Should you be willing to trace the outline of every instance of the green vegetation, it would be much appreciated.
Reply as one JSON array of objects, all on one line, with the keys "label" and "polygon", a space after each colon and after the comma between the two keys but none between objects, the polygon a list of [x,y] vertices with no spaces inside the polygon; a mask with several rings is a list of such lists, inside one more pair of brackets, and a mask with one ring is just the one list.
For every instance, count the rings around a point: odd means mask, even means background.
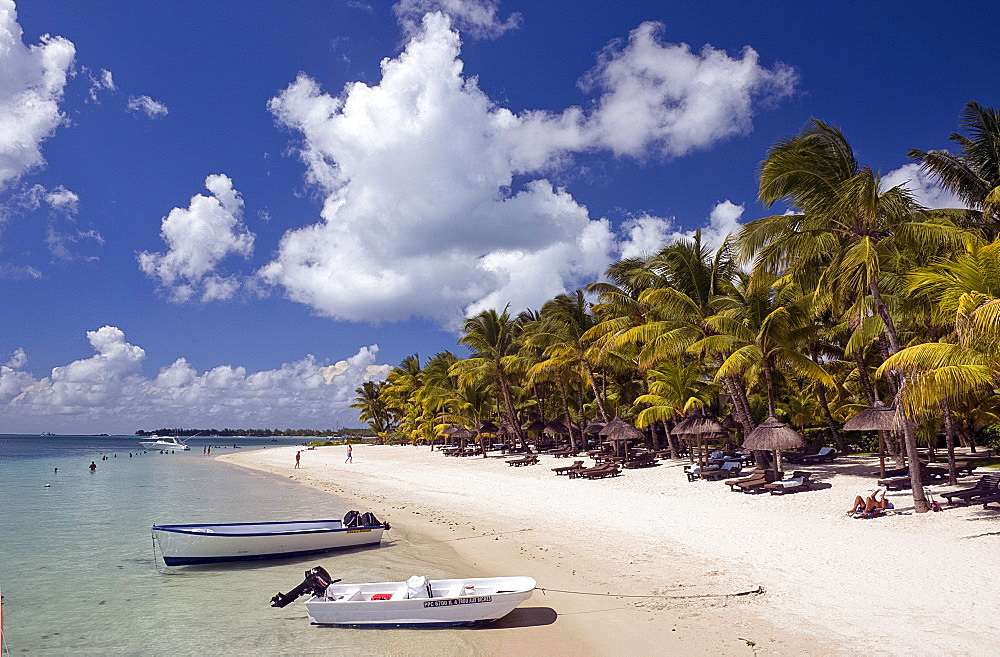
[{"label": "green vegetation", "polygon": [[[433,441],[450,422],[474,429],[483,420],[495,420],[515,440],[523,439],[526,422],[559,419],[571,427],[570,440],[577,444],[583,423],[618,415],[646,430],[650,447],[678,449],[668,429],[699,408],[748,432],[770,414],[801,432],[809,443],[830,442],[841,451],[878,449],[877,433],[843,434],[843,422],[874,403],[896,404],[899,432],[886,432],[887,452],[899,463],[916,460],[922,444],[933,458],[943,439],[954,483],[954,446],[976,448],[977,436],[1000,448],[997,430],[982,436],[982,426],[1000,421],[1000,120],[997,110],[968,103],[956,142],[959,152],[912,150],[909,155],[969,207],[933,211],[920,206],[904,185],[886,188],[878,172],[858,161],[844,133],[828,123],[814,119],[798,134],[779,140],[767,152],[759,170],[759,200],[780,213],[751,221],[712,252],[699,235],[665,246],[660,252],[612,264],[603,280],[515,316],[488,309],[466,320],[460,342],[472,351],[468,359],[443,351],[422,365],[418,354],[406,358],[382,384],[364,384],[354,404],[373,431],[400,439]],[[914,473],[914,500],[917,511],[928,510],[918,473]]]}]

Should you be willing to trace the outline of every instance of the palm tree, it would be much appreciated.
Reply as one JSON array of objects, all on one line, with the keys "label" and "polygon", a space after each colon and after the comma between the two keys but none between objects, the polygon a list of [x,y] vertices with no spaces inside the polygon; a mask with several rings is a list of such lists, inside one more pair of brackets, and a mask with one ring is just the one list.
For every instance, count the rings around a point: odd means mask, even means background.
[{"label": "palm tree", "polygon": [[775,276],[759,270],[751,276],[740,274],[741,282],[730,296],[727,306],[706,320],[714,333],[692,344],[689,350],[693,353],[729,353],[717,371],[716,380],[736,373],[745,374],[752,380],[763,379],[767,396],[769,416],[777,416],[777,371],[789,371],[826,385],[833,385],[832,377],[819,365],[799,351],[798,335],[808,326],[808,320],[799,308],[795,306],[788,290],[791,286],[775,289],[777,282]]},{"label": "palm tree", "polygon": [[678,359],[664,361],[649,371],[649,392],[636,398],[636,405],[648,405],[638,413],[636,425],[641,428],[647,427],[657,421],[668,421],[678,416],[685,417],[698,408],[703,408],[711,403],[719,394],[718,386],[706,380],[703,363],[690,359],[686,361]]},{"label": "palm tree", "polygon": [[945,150],[933,150],[926,152],[912,148],[907,156],[920,162],[922,170],[935,176],[945,188],[951,191],[976,211],[981,221],[991,229],[993,236],[1000,227],[1000,113],[994,108],[984,107],[971,100],[963,109],[961,127],[968,134],[952,133],[949,139],[958,145],[959,154],[952,154]]},{"label": "palm tree", "polygon": [[[929,220],[903,186],[881,189],[880,176],[869,168],[860,166],[842,131],[814,118],[798,136],[781,140],[770,148],[761,168],[759,198],[767,207],[781,200],[800,210],[800,214],[771,216],[746,224],[737,239],[742,259],[779,275],[824,266],[824,272],[816,288],[834,289],[853,302],[852,313],[862,315],[869,295],[875,311],[882,322],[889,349],[895,354],[902,346],[884,289],[887,284],[885,264],[898,240],[918,244],[958,243],[955,228],[943,220]],[[915,509],[919,512],[929,511],[917,468],[911,468]],[[907,456],[911,464],[919,463],[914,429],[910,421],[903,422]],[[906,384],[897,371],[884,371],[897,390]]]},{"label": "palm tree", "polygon": [[372,430],[378,434],[384,434],[392,428],[392,417],[388,407],[382,397],[385,382],[366,381],[354,391],[359,394],[349,406],[360,410],[359,419],[368,423]]},{"label": "palm tree", "polygon": [[463,328],[463,335],[458,342],[472,349],[473,354],[471,358],[459,361],[452,366],[450,371],[458,375],[460,384],[482,385],[487,382],[495,382],[502,397],[506,419],[519,440],[523,441],[523,435],[515,411],[506,362],[513,355],[515,332],[515,322],[510,318],[507,306],[500,314],[494,309],[484,310],[474,317],[466,319]]}]

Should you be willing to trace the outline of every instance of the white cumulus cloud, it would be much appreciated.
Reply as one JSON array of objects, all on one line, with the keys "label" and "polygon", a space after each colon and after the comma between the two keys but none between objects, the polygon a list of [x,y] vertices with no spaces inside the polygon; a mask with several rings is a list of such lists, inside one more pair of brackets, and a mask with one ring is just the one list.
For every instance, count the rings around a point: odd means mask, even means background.
[{"label": "white cumulus cloud", "polygon": [[158,280],[163,287],[171,290],[171,297],[182,303],[201,291],[203,301],[207,301],[230,298],[239,286],[235,279],[215,275],[214,271],[224,257],[233,254],[248,257],[253,251],[254,236],[243,223],[243,199],[226,174],[214,174],[206,178],[205,185],[212,195],[206,196],[199,194],[192,197],[188,208],[173,208],[161,222],[161,236],[168,248],[167,253],[152,253],[144,251],[138,255],[139,267],[149,276]]},{"label": "white cumulus cloud", "polygon": [[[517,115],[491,100],[479,89],[476,79],[463,77],[459,37],[446,16],[432,12],[399,57],[383,60],[380,84],[350,83],[338,97],[324,92],[304,73],[268,104],[279,123],[301,133],[299,154],[307,168],[306,178],[326,195],[319,223],[285,233],[276,258],[258,272],[263,282],[283,287],[288,297],[333,318],[360,321],[393,321],[421,315],[454,327],[465,314],[490,306],[535,307],[549,297],[600,276],[621,246],[606,219],[596,219],[564,189],[556,187],[542,174],[577,153],[603,149],[622,155],[679,155],[749,129],[753,98],[763,95],[779,96],[791,90],[795,75],[788,69],[763,70],[749,48],[737,60],[708,47],[696,56],[686,45],[661,44],[655,26],[645,25],[634,32],[628,44],[609,46],[587,80],[600,96],[589,113],[574,106],[557,115],[541,111]],[[694,81],[669,73],[670,66],[683,66]],[[635,125],[620,118],[627,110],[637,114]],[[512,188],[519,173],[530,179]]]},{"label": "white cumulus cloud", "polygon": [[432,12],[440,12],[450,17],[453,25],[463,33],[475,38],[496,38],[511,29],[515,29],[521,25],[522,16],[516,12],[501,20],[499,13],[499,0],[401,0],[392,7],[405,31],[410,34],[419,32],[423,16]]},{"label": "white cumulus cloud", "polygon": [[[624,235],[620,245],[620,258],[648,257],[655,254],[665,246],[677,241],[692,239],[696,229],[686,230],[679,228],[674,217],[660,217],[644,213],[624,221],[622,228]],[[740,220],[745,208],[743,204],[737,205],[727,199],[714,205],[705,222],[700,226],[703,246],[713,252],[719,248],[728,236],[737,234],[742,227]]]},{"label": "white cumulus cloud", "polygon": [[7,364],[0,366],[0,422],[11,431],[123,432],[167,426],[207,427],[212,426],[324,428],[358,425],[357,411],[348,406],[363,381],[384,379],[392,366],[377,363],[378,345],[363,346],[352,357],[329,364],[309,355],[275,369],[248,373],[244,366],[221,365],[200,373],[181,357],[149,379],[140,374],[146,351],[128,342],[121,330],[110,325],[86,334],[95,353],[91,357],[53,368],[50,376],[36,380],[23,369],[28,357],[19,349]]},{"label": "white cumulus cloud", "polygon": [[44,165],[40,144],[66,120],[59,106],[75,55],[74,44],[65,38],[43,35],[37,45],[25,46],[22,41],[23,32],[17,21],[16,9],[13,0],[0,0],[0,188],[21,177],[26,171]]},{"label": "white cumulus cloud", "polygon": [[159,118],[167,115],[169,111],[166,105],[153,99],[147,95],[130,96],[127,103],[128,110],[132,112],[145,114],[149,119]]},{"label": "white cumulus cloud", "polygon": [[888,189],[901,184],[912,193],[919,204],[929,209],[966,208],[966,204],[951,192],[943,188],[935,178],[923,172],[917,163],[908,163],[897,169],[890,171],[881,178],[881,189]]}]

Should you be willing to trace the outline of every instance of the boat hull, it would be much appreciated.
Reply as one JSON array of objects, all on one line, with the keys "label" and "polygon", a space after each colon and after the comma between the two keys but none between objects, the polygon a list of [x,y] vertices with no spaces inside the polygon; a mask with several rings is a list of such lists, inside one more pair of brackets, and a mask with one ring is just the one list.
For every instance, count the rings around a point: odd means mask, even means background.
[{"label": "boat hull", "polygon": [[385,525],[358,527],[346,527],[338,520],[269,523],[239,523],[204,525],[154,525],[153,533],[167,566],[176,566],[282,558],[322,553],[345,548],[374,544],[381,542]]},{"label": "boat hull", "polygon": [[[495,621],[507,615],[521,603],[530,598],[535,587],[535,581],[529,577],[508,577],[459,580],[436,580],[431,582],[434,589],[434,596],[429,598],[376,600],[364,599],[353,601],[332,601],[324,597],[315,596],[305,603],[311,624],[360,627],[446,627],[480,625]],[[385,591],[387,586],[394,586],[402,583],[357,584],[360,592],[354,595],[368,599],[375,590]],[[455,586],[474,585],[476,592],[470,595],[451,595]],[[334,589],[353,591],[348,585],[334,585]]]}]

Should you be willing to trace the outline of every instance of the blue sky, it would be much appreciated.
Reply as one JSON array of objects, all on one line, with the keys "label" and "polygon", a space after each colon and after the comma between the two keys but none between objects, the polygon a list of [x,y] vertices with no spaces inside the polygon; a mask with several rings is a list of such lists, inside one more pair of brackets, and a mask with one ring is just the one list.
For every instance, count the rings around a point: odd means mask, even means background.
[{"label": "blue sky", "polygon": [[713,241],[766,212],[756,201],[755,171],[768,146],[815,116],[841,126],[862,162],[882,171],[891,184],[907,182],[928,206],[953,206],[951,198],[906,165],[908,148],[944,148],[966,101],[997,106],[996,69],[991,4],[909,3],[902,9],[865,4],[631,2],[611,10],[606,2],[549,3],[431,0],[269,3],[0,1],[0,431],[130,431],[160,426],[338,426],[358,423],[348,404],[356,386],[416,351],[425,357],[454,346],[463,315],[508,301],[516,311],[596,279],[618,256],[640,254],[702,226]]}]

